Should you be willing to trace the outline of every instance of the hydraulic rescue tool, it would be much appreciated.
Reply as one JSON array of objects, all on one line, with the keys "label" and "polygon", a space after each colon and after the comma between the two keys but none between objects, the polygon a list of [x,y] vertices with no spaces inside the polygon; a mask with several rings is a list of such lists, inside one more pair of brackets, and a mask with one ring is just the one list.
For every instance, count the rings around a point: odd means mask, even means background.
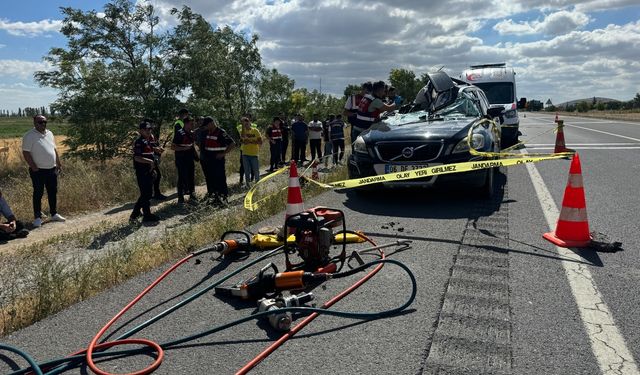
[{"label": "hydraulic rescue tool", "polygon": [[[264,267],[255,275],[248,279],[240,283],[230,287],[215,287],[215,293],[222,296],[232,296],[239,297],[243,299],[251,299],[256,300],[265,297],[269,297],[273,298],[277,292],[288,290],[301,290],[313,283],[325,281],[331,276],[326,273],[317,273],[305,272],[301,270],[297,271],[279,272],[275,264],[270,263]],[[271,268],[275,272],[267,273]]]},{"label": "hydraulic rescue tool", "polygon": [[[291,295],[286,297],[280,296],[273,298],[263,298],[258,301],[258,311],[261,312],[272,311],[287,307],[299,307],[314,299],[313,293],[302,293],[297,295]],[[292,317],[291,312],[287,311],[285,312],[279,312],[268,315],[268,320],[271,326],[275,329],[283,331],[287,331],[291,329]]]},{"label": "hydraulic rescue tool", "polygon": [[[342,226],[342,232],[346,233],[345,215],[341,210],[323,207],[317,207],[289,216],[285,221],[284,227],[293,232],[296,240],[292,243],[285,241],[284,248],[286,267],[287,271],[302,269],[311,272],[320,272],[333,273],[339,271],[344,264],[346,257],[346,236],[343,236],[342,244],[342,250],[338,255],[331,257],[330,252],[335,236],[334,229]],[[290,254],[297,254],[303,261],[294,265],[290,259]]]},{"label": "hydraulic rescue tool", "polygon": [[[220,258],[230,254],[234,252],[245,252],[251,250],[251,237],[249,233],[242,231],[227,231],[221,236],[221,240],[207,248],[200,251],[201,252],[217,251],[220,254]],[[238,235],[243,238],[229,238],[233,235]]]}]

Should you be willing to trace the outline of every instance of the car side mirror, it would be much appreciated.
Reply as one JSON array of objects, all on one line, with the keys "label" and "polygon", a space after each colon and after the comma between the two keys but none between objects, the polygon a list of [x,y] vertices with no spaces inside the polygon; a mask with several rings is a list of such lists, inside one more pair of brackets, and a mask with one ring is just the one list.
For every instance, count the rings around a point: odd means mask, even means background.
[{"label": "car side mirror", "polygon": [[488,116],[492,118],[498,117],[502,115],[504,110],[504,109],[500,107],[497,107],[493,108],[489,108],[487,111]]},{"label": "car side mirror", "polygon": [[517,109],[525,109],[527,104],[527,99],[523,97],[524,98],[520,98],[519,102],[517,104]]},{"label": "car side mirror", "polygon": [[487,117],[492,120],[497,117],[499,118],[501,125],[504,121],[504,116],[503,118],[504,109],[501,107],[495,107],[493,108],[489,108],[487,111]]}]

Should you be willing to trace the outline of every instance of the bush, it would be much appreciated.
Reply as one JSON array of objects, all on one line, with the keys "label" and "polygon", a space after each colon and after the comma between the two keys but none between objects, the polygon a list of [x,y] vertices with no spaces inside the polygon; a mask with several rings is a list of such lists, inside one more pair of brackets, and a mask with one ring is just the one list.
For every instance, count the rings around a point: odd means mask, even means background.
[{"label": "bush", "polygon": [[579,102],[576,107],[577,111],[581,113],[583,113],[589,111],[590,107],[590,105],[586,102],[582,101],[584,102]]}]

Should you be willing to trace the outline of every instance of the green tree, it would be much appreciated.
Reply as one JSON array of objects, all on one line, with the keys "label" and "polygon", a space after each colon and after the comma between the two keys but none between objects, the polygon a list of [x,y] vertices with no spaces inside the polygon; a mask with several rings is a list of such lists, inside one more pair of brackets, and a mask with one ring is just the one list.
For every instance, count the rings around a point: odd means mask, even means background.
[{"label": "green tree", "polygon": [[176,53],[167,47],[166,38],[154,34],[154,28],[159,21],[151,5],[137,4],[127,0],[113,0],[104,6],[104,17],[95,11],[87,12],[69,7],[61,8],[64,16],[61,32],[67,39],[67,48],[53,48],[45,58],[55,68],[51,71],[35,73],[35,78],[42,85],[60,89],[60,95],[51,108],[69,116],[69,154],[106,159],[128,150],[134,125],[141,117],[150,117],[159,125],[165,120],[170,119],[178,104],[176,96],[186,85],[176,81],[172,72],[176,68],[169,63]]},{"label": "green tree", "polygon": [[580,101],[576,106],[576,110],[579,112],[586,112],[590,109],[590,105],[585,101]]},{"label": "green tree", "polygon": [[610,101],[605,104],[606,109],[609,110],[619,110],[621,106],[621,102],[617,101]]},{"label": "green tree", "polygon": [[256,100],[256,107],[258,110],[259,118],[264,122],[270,122],[272,118],[281,112],[287,114],[290,110],[292,97],[295,81],[287,76],[280,73],[275,69],[268,70],[264,69],[261,74],[258,84]]},{"label": "green tree", "polygon": [[352,95],[361,93],[362,87],[363,86],[354,84],[349,84],[344,90],[344,96],[346,101],[346,98],[351,96]]},{"label": "green tree", "polygon": [[291,106],[291,111],[295,114],[302,112],[302,109],[306,107],[309,102],[309,91],[305,88],[300,88],[302,89],[297,89],[293,91],[290,98]]},{"label": "green tree", "polygon": [[412,101],[416,96],[416,95],[423,85],[420,80],[416,79],[415,73],[409,70],[405,69],[397,69],[393,68],[389,75],[389,81],[391,85],[395,87],[398,94],[403,97],[408,101]]},{"label": "green tree", "polygon": [[634,109],[635,108],[640,108],[640,93],[636,93],[636,94],[633,100],[632,100]]},{"label": "green tree", "polygon": [[169,38],[169,44],[178,55],[176,61],[177,73],[191,90],[188,104],[208,99],[213,107],[208,112],[214,112],[222,122],[228,125],[235,124],[242,114],[252,109],[255,98],[257,85],[262,64],[257,44],[258,35],[249,36],[235,32],[229,27],[215,29],[200,15],[195,13],[188,7],[184,6],[181,10],[173,9],[171,13],[177,15],[179,22],[174,34]]}]

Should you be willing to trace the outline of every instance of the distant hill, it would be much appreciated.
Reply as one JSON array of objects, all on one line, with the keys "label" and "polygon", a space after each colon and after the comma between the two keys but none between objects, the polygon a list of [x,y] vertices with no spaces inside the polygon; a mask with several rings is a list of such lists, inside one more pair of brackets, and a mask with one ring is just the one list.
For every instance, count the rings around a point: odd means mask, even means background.
[{"label": "distant hill", "polygon": [[[585,102],[589,104],[593,104],[593,97],[589,97],[591,98],[586,98],[582,99],[574,100],[562,103],[556,105],[557,108],[565,108],[568,106],[575,106],[579,103],[581,102]],[[608,98],[599,97],[595,97],[596,101],[596,104],[601,103],[616,102],[620,102],[619,100]]]}]

